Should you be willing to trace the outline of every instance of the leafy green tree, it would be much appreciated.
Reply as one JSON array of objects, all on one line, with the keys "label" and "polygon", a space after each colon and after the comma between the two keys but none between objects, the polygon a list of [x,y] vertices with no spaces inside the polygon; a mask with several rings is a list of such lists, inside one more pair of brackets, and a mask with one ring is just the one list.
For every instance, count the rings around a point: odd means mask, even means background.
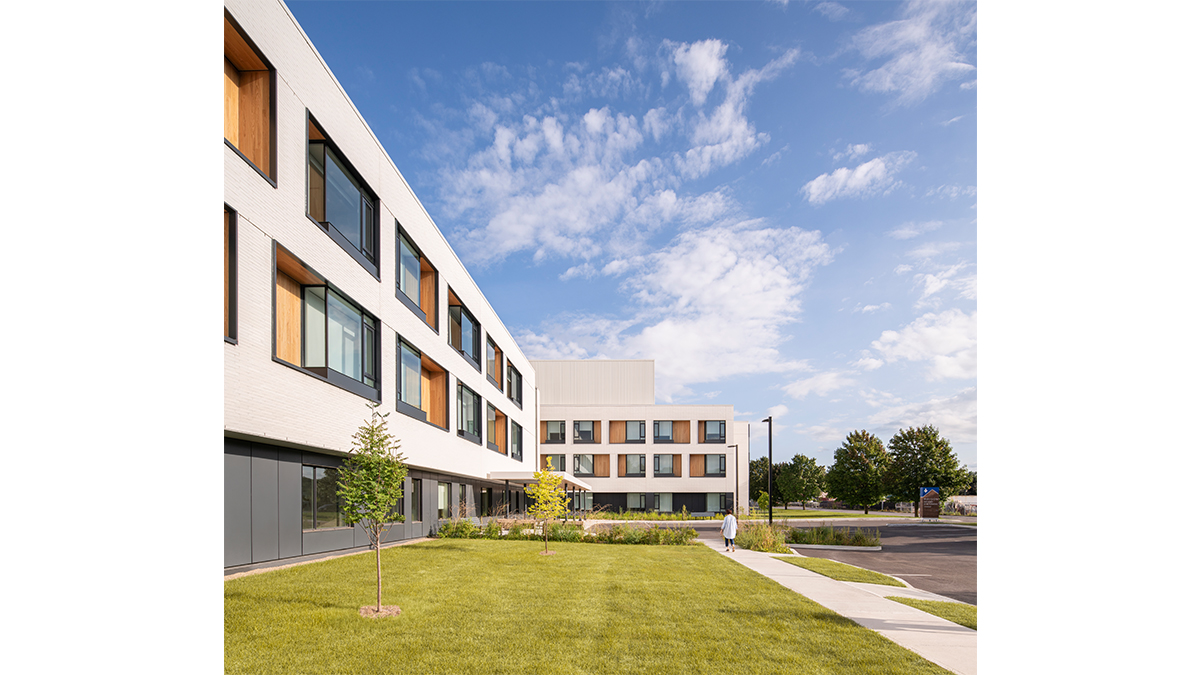
[{"label": "leafy green tree", "polygon": [[569,498],[562,486],[562,477],[553,473],[551,460],[548,456],[546,467],[534,473],[535,482],[527,485],[525,491],[531,501],[528,510],[529,515],[542,523],[542,531],[545,542],[545,554],[549,553],[548,548],[549,526],[550,521],[567,512]]},{"label": "leafy green tree", "polygon": [[970,481],[968,486],[963,494],[973,496],[977,495],[977,472],[973,471],[969,471]]},{"label": "leafy green tree", "polygon": [[[788,501],[798,501],[802,503],[802,508],[806,508],[806,502],[818,498],[825,489],[825,468],[816,464],[815,459],[799,454],[794,456],[788,466],[787,475],[787,483],[790,491]],[[780,479],[781,484],[785,482],[782,473]]]},{"label": "leafy green tree", "polygon": [[940,436],[938,429],[930,425],[917,428],[911,427],[896,433],[889,442],[889,468],[885,475],[885,486],[888,493],[901,501],[918,501],[920,487],[941,487],[939,495],[942,506],[952,496],[960,494],[967,488],[971,481],[969,473],[959,462],[949,442]]},{"label": "leafy green tree", "polygon": [[404,522],[404,516],[398,513],[396,508],[402,498],[404,481],[408,470],[399,451],[400,444],[387,430],[386,413],[379,413],[380,403],[370,403],[371,417],[354,433],[350,455],[339,471],[338,492],[346,522],[351,526],[361,525],[368,534],[371,547],[376,551],[377,575],[377,612],[382,612],[382,583],[380,542],[392,522]]},{"label": "leafy green tree", "polygon": [[[756,495],[767,492],[768,458],[765,456],[750,460],[749,465],[749,494]],[[767,509],[767,504],[765,500],[759,503],[759,509]]]},{"label": "leafy green tree", "polygon": [[884,475],[888,465],[889,457],[881,441],[871,433],[864,430],[851,432],[840,447],[835,452],[834,463],[826,475],[826,483],[829,494],[850,506],[862,506],[865,513],[869,513],[869,507],[881,501],[887,493],[884,487]]}]

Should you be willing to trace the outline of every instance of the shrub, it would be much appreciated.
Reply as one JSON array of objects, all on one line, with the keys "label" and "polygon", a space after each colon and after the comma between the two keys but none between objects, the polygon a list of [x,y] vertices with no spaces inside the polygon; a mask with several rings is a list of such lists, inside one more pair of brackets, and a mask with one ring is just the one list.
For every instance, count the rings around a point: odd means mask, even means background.
[{"label": "shrub", "polygon": [[565,542],[580,542],[584,540],[582,526],[575,524],[569,524],[554,522],[549,524],[549,540]]},{"label": "shrub", "polygon": [[835,528],[828,526],[821,526],[810,528],[792,528],[787,534],[787,542],[797,544],[821,545],[858,546],[880,546],[879,530],[862,530],[856,527],[852,534],[846,528]]},{"label": "shrub", "polygon": [[437,534],[438,538],[470,538],[478,535],[479,531],[479,527],[469,520],[452,520],[445,523],[441,526]]},{"label": "shrub", "polygon": [[785,543],[785,533],[786,527],[781,525],[771,525],[767,523],[755,521],[750,521],[739,527],[735,542],[736,546],[756,551],[775,553],[792,553]]},{"label": "shrub", "polygon": [[499,539],[501,534],[501,528],[499,524],[495,519],[491,519],[479,535],[486,539]]}]

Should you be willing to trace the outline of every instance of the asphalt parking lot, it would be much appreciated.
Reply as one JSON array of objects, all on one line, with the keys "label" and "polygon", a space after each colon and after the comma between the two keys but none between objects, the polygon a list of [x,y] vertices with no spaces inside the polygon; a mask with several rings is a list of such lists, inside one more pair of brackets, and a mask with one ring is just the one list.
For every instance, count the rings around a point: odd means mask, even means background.
[{"label": "asphalt parking lot", "polygon": [[[974,527],[942,525],[888,524],[868,520],[846,521],[801,522],[793,520],[789,524],[800,527],[827,525],[879,529],[882,551],[860,551],[804,549],[799,551],[801,555],[828,559],[899,577],[914,587],[971,604],[977,604],[977,533]],[[720,538],[719,523],[711,527],[696,527],[701,538]]]}]

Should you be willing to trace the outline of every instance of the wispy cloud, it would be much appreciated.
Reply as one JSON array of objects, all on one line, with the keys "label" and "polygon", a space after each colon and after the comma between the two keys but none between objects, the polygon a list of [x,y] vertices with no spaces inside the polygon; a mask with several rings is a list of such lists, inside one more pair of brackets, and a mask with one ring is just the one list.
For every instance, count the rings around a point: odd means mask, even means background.
[{"label": "wispy cloud", "polygon": [[977,342],[976,313],[966,314],[956,308],[938,314],[928,313],[920,317],[898,331],[888,330],[883,332],[878,340],[872,341],[872,346],[888,364],[901,360],[928,363],[926,377],[931,380],[975,378],[976,374],[977,358]]},{"label": "wispy cloud", "polygon": [[964,52],[974,42],[976,33],[976,13],[974,3],[958,3],[935,0],[916,0],[906,4],[902,12],[902,19],[865,28],[852,38],[852,45],[869,61],[884,60],[880,66],[868,70],[854,69],[846,71],[852,85],[866,92],[892,95],[894,104],[907,106],[920,102],[939,89],[945,82],[971,76],[976,70]]},{"label": "wispy cloud", "polygon": [[798,399],[804,399],[808,394],[812,393],[823,397],[836,390],[852,385],[855,381],[844,373],[836,371],[829,371],[803,379],[792,382],[784,386],[784,391],[789,395]]},{"label": "wispy cloud", "polygon": [[960,115],[944,121],[937,123],[941,126],[945,127],[957,122],[963,119],[963,116]]},{"label": "wispy cloud", "polygon": [[888,406],[868,418],[869,427],[885,440],[898,431],[908,427],[931,425],[939,429],[941,435],[952,443],[975,443],[977,438],[977,391],[975,387],[970,387],[950,396],[942,397],[933,397],[925,401]]},{"label": "wispy cloud", "polygon": [[818,12],[831,21],[838,21],[846,18],[849,13],[849,9],[839,3],[830,1],[822,1],[814,7],[814,11]]},{"label": "wispy cloud", "polygon": [[868,305],[856,307],[853,311],[864,314],[869,314],[874,312],[888,309],[891,307],[890,303],[885,302],[877,305]]},{"label": "wispy cloud", "polygon": [[896,228],[887,232],[887,235],[898,240],[907,240],[938,229],[943,225],[943,221],[927,221],[921,223],[911,222],[907,222]]},{"label": "wispy cloud", "polygon": [[909,151],[891,153],[865,162],[852,169],[843,167],[819,176],[806,184],[800,191],[810,203],[819,205],[834,199],[862,197],[887,193],[896,183],[895,174],[916,158],[916,153]]}]

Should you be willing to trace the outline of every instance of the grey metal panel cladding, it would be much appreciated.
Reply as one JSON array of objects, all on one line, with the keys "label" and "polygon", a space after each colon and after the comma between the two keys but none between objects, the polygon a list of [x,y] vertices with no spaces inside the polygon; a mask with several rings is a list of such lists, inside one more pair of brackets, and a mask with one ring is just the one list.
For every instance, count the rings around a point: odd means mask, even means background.
[{"label": "grey metal panel cladding", "polygon": [[335,529],[304,532],[302,536],[302,546],[304,554],[309,554],[351,548],[355,545],[353,529],[348,528],[339,528]]},{"label": "grey metal panel cladding", "polygon": [[252,562],[258,562],[279,559],[279,500],[278,451],[257,444],[252,447],[251,468],[251,510]]},{"label": "grey metal panel cladding", "polygon": [[250,563],[252,558],[251,515],[251,460],[248,447],[231,439],[225,439],[224,496],[224,563],[225,567]]},{"label": "grey metal panel cladding", "polygon": [[293,451],[280,450],[278,465],[278,515],[279,557],[283,558],[301,555],[302,547],[301,534],[302,530],[301,513],[301,453]]}]

